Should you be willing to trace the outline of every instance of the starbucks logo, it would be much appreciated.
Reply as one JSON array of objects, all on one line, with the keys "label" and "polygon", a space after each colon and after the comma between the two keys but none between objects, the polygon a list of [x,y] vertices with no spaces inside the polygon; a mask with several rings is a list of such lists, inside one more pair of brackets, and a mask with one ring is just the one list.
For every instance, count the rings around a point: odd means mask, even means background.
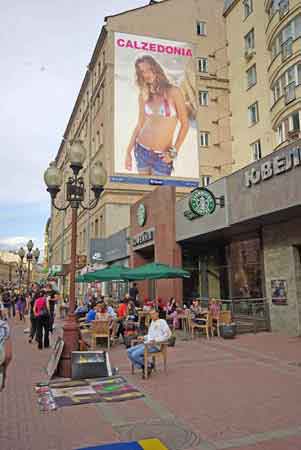
[{"label": "starbucks logo", "polygon": [[189,202],[189,206],[192,212],[198,216],[202,216],[211,214],[215,211],[216,207],[216,201],[215,197],[212,192],[205,188],[196,188],[191,194]]},{"label": "starbucks logo", "polygon": [[144,204],[142,203],[141,203],[138,208],[137,211],[137,221],[139,226],[143,227],[145,225],[147,216],[146,212],[146,208]]}]

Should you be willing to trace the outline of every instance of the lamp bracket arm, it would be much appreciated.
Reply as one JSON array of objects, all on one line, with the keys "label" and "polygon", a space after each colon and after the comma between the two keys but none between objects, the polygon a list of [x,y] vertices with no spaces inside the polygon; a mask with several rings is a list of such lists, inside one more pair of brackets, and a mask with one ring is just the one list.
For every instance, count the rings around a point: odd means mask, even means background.
[{"label": "lamp bracket arm", "polygon": [[82,210],[90,211],[92,210],[97,206],[99,198],[95,198],[90,206],[86,206],[81,202],[80,201],[80,206],[84,209]]},{"label": "lamp bracket arm", "polygon": [[70,204],[71,203],[66,203],[68,204],[64,207],[60,207],[55,204],[55,200],[53,198],[52,202],[52,206],[59,211],[65,211],[69,208]]}]

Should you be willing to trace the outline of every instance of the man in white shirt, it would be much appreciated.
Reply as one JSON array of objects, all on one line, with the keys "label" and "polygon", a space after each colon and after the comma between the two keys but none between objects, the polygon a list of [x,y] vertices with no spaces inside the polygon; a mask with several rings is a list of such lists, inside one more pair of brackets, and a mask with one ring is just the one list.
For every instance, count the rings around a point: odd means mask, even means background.
[{"label": "man in white shirt", "polygon": [[[167,323],[164,319],[159,319],[159,313],[155,310],[150,310],[151,323],[147,335],[142,338],[143,343],[139,344],[128,349],[128,356],[131,362],[137,367],[144,371],[144,343],[150,344],[149,351],[150,353],[154,353],[159,351],[159,347],[155,345],[162,342],[166,342],[171,336],[171,331]],[[152,368],[151,363],[148,368],[150,374]]]}]

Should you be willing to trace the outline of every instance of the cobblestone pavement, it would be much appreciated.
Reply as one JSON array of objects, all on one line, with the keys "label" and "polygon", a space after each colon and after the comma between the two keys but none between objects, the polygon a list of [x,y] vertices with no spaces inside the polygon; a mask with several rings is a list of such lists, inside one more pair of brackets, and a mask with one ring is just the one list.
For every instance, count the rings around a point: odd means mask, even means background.
[{"label": "cobblestone pavement", "polygon": [[0,395],[0,450],[67,450],[109,442],[158,437],[171,450],[209,450],[222,449],[257,450],[301,450],[301,339],[266,333],[240,336],[231,342],[216,338],[209,340],[198,338],[193,341],[185,341],[178,338],[175,348],[170,348],[168,352],[168,375],[164,374],[160,368],[147,380],[142,380],[140,372],[132,376],[123,346],[114,346],[111,352],[111,362],[119,368],[119,373],[125,376],[145,393],[145,398],[116,404],[83,405],[60,409],[50,413],[39,413],[32,385],[46,377],[44,371],[49,355],[49,350],[38,351],[35,345],[27,343],[27,336],[23,332],[24,326],[13,322],[14,360],[8,374],[7,390]]}]

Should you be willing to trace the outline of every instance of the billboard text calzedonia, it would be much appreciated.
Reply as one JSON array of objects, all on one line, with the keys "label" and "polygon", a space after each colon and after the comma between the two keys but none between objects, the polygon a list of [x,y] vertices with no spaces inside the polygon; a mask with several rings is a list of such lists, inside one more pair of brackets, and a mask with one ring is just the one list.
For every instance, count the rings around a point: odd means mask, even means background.
[{"label": "billboard text calzedonia", "polygon": [[127,177],[139,177],[146,180],[150,178],[163,179],[196,180],[199,176],[199,171],[196,115],[197,111],[194,62],[192,45],[186,43],[121,33],[115,33],[115,114],[114,132],[115,146],[114,169],[115,173]]}]

